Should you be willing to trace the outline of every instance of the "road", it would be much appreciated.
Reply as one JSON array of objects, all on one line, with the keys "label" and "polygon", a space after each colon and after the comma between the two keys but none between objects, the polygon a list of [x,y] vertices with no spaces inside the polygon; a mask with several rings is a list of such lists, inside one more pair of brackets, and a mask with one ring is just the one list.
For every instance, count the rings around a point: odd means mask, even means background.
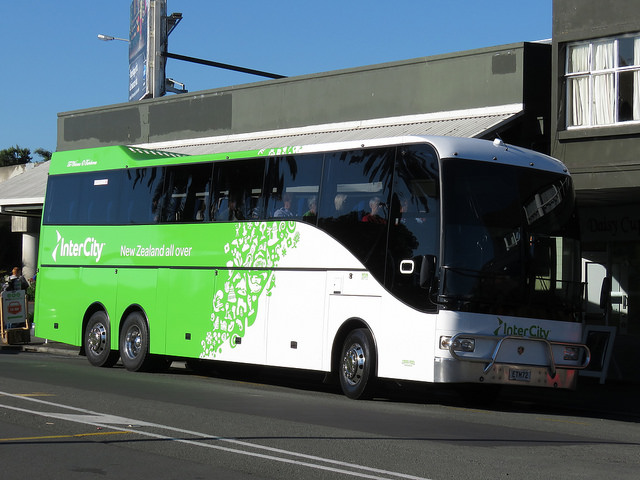
[{"label": "road", "polygon": [[384,385],[374,400],[352,402],[332,387],[323,386],[314,375],[285,375],[275,370],[223,371],[213,375],[198,375],[176,364],[166,373],[130,373],[120,367],[99,370],[80,357],[0,350],[0,479],[29,478],[68,479],[82,478],[225,479],[270,479],[291,478],[336,479],[362,478],[379,479],[534,479],[637,478],[640,467],[640,418],[606,419],[596,411],[561,407],[553,401],[540,403],[525,395],[503,396],[491,406],[465,401],[453,390],[411,385],[397,393],[393,385]]}]

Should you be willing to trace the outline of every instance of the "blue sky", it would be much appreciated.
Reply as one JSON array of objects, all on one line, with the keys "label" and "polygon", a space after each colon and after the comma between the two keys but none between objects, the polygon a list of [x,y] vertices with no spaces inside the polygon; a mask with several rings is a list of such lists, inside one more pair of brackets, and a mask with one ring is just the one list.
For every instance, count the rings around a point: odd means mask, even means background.
[{"label": "blue sky", "polygon": [[[293,0],[168,0],[168,13],[181,12],[184,18],[169,38],[169,52],[290,76],[308,74],[519,42],[551,38],[553,0],[385,0],[324,0],[320,2]],[[131,0],[58,1],[0,0],[3,22],[0,32],[0,72],[1,76],[0,149],[16,145],[34,150],[40,148],[56,151],[57,113],[128,102],[128,45],[124,42],[103,42],[96,39],[99,33],[127,38]],[[259,77],[168,59],[167,76],[185,84],[190,92],[259,81]]]}]

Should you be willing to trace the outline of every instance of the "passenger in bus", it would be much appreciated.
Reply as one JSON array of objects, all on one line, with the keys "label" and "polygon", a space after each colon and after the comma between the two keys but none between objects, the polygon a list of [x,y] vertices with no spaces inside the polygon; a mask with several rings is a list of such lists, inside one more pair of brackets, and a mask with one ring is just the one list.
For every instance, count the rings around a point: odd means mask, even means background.
[{"label": "passenger in bus", "polygon": [[206,202],[203,200],[198,200],[198,205],[195,212],[194,217],[195,221],[204,221],[207,214]]},{"label": "passenger in bus", "polygon": [[405,198],[400,199],[400,209],[399,213],[391,218],[395,217],[394,224],[397,225],[401,224],[406,225],[417,223],[417,224],[421,224],[426,221],[426,217],[419,217],[415,216],[416,212],[414,210],[413,215],[409,215],[409,201]]},{"label": "passenger in bus", "polygon": [[347,195],[342,193],[335,194],[334,200],[335,212],[334,217],[338,217],[347,213],[346,210]]},{"label": "passenger in bus", "polygon": [[228,199],[227,208],[219,210],[216,216],[216,220],[227,221],[233,221],[244,220],[245,218],[244,211],[243,213],[242,203],[238,201],[237,196],[229,196]]},{"label": "passenger in bus", "polygon": [[382,224],[386,223],[386,219],[380,214],[384,214],[382,208],[383,204],[381,203],[380,198],[376,196],[372,198],[369,202],[369,207],[371,211],[363,216],[361,221],[364,222]]},{"label": "passenger in bus", "polygon": [[287,218],[295,216],[291,208],[293,199],[291,194],[286,193],[282,196],[283,206],[274,212],[274,217],[279,218]]},{"label": "passenger in bus", "polygon": [[308,211],[303,215],[303,219],[308,222],[315,223],[315,221],[317,217],[317,200],[315,196],[309,198],[308,203]]}]

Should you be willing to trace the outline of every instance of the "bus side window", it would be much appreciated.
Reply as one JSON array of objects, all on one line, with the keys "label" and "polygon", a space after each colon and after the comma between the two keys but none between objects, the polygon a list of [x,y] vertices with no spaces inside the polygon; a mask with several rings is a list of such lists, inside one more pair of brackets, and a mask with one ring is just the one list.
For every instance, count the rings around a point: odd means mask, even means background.
[{"label": "bus side window", "polygon": [[160,222],[160,212],[162,205],[162,192],[164,181],[165,167],[147,167],[147,168],[128,169],[122,183],[119,213],[119,223],[128,224],[151,224]]},{"label": "bus side window", "polygon": [[215,162],[213,170],[213,221],[231,221],[256,220],[264,217],[263,198],[263,186],[264,180],[265,158]]},{"label": "bus side window", "polygon": [[294,155],[269,158],[265,179],[265,187],[263,193],[267,218],[276,220],[289,219],[303,219],[315,224],[314,213],[318,197],[321,177],[323,154],[311,154],[309,155]]},{"label": "bus side window", "polygon": [[322,184],[322,194],[320,200],[318,226],[341,243],[370,270],[373,275],[382,283],[384,279],[388,222],[388,209],[391,181],[393,174],[395,147],[330,153],[326,155]]},{"label": "bus side window", "polygon": [[439,252],[439,221],[440,204],[438,188],[438,177],[437,156],[433,148],[427,145],[404,146],[396,159],[394,183],[390,209],[391,224],[387,254],[387,267],[385,277],[385,284],[390,291],[407,303],[423,311],[433,311],[436,307],[429,299],[429,290],[432,286],[431,282],[424,284],[425,278],[433,280],[433,270],[430,275],[421,275],[421,272],[428,272],[427,267],[433,267],[433,259],[437,259]]},{"label": "bus side window", "polygon": [[76,222],[77,216],[77,201],[72,201],[69,203],[68,214],[66,219],[66,223],[65,221],[56,222],[58,223],[67,224],[72,224]]},{"label": "bus side window", "polygon": [[108,224],[107,215],[107,206],[109,202],[119,206],[123,175],[122,171],[112,171],[96,172],[87,177],[86,181],[82,182],[81,190],[79,193],[81,207],[78,211],[78,224],[98,225],[103,224]]},{"label": "bus side window", "polygon": [[181,167],[181,175],[175,186],[179,189],[180,201],[176,221],[185,222],[196,222],[209,220],[208,213],[208,207],[210,191],[210,185],[212,170],[212,163],[188,165]]}]

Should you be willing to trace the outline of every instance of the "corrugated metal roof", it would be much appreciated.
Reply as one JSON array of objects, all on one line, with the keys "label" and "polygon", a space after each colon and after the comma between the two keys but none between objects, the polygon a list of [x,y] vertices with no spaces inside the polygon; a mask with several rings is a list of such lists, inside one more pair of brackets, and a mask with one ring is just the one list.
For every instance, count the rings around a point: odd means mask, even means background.
[{"label": "corrugated metal roof", "polygon": [[31,207],[40,208],[43,203],[48,175],[50,161],[33,164],[33,168],[28,169],[23,173],[0,183],[0,212],[7,213],[15,207],[22,209]]},{"label": "corrugated metal roof", "polygon": [[146,144],[137,146],[159,150],[167,150],[178,153],[193,155],[276,148],[287,146],[300,146],[359,140],[419,135],[449,136],[474,138],[482,136],[518,116],[522,111],[522,104],[517,104],[498,107],[432,114],[397,117],[356,122],[349,122],[256,133],[212,137]]}]

